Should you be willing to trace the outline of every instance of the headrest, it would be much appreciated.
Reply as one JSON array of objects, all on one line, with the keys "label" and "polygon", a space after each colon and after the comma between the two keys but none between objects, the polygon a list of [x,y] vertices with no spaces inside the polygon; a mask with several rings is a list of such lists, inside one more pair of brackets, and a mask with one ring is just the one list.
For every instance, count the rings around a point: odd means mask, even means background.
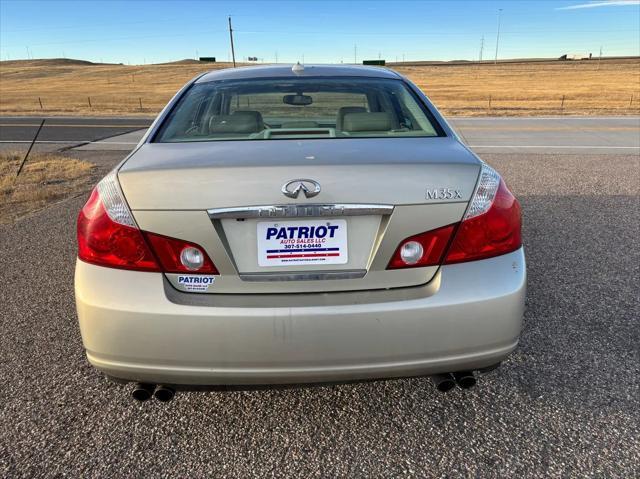
[{"label": "headrest", "polygon": [[343,131],[351,132],[368,131],[388,131],[392,130],[392,117],[390,113],[386,112],[367,112],[363,113],[348,113],[344,116],[343,125]]},{"label": "headrest", "polygon": [[344,106],[346,107],[341,107],[338,111],[336,122],[336,130],[342,130],[343,128],[344,116],[349,113],[363,113],[367,111],[365,107],[355,106]]},{"label": "headrest", "polygon": [[262,116],[259,111],[237,111],[230,115],[222,115],[211,117],[209,124],[209,129],[210,133],[256,133],[262,131],[264,127]]}]

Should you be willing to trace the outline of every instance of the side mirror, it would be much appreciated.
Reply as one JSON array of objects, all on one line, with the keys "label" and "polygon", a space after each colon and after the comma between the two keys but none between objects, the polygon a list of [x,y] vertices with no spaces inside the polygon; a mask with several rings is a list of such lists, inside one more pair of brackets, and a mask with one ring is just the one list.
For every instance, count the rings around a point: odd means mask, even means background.
[{"label": "side mirror", "polygon": [[310,105],[314,102],[311,96],[300,94],[293,94],[291,95],[285,95],[283,98],[283,103],[290,105],[297,106],[305,106]]}]

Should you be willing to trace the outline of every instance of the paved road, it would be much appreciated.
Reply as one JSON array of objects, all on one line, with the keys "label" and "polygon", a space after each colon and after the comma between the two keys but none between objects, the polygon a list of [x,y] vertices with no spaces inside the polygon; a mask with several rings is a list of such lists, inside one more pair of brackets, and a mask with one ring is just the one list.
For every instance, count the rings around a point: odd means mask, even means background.
[{"label": "paved road", "polygon": [[563,118],[551,117],[549,118],[454,118],[449,121],[468,144],[479,152],[495,152],[524,151],[542,153],[556,152],[561,153],[577,153],[592,152],[600,154],[640,153],[640,117],[567,117]]},{"label": "paved road", "polygon": [[[150,124],[152,120],[141,118],[125,118],[119,119],[115,118],[68,118],[48,117],[38,139],[43,142],[76,143],[94,141],[140,129],[146,129]],[[29,117],[0,117],[0,142],[4,143],[17,142],[31,142],[43,118]]]},{"label": "paved road", "polygon": [[[592,152],[601,154],[640,153],[640,117],[599,118],[595,117],[565,117],[561,118],[451,118],[451,123],[470,146],[480,153],[497,152],[576,153]],[[54,147],[75,145],[90,142],[79,147],[84,150],[131,150],[137,143],[152,120],[146,119],[69,118],[48,120],[40,138],[44,143]],[[0,145],[16,147],[15,141],[27,142],[32,138],[39,123],[38,119],[0,118]]]},{"label": "paved road", "polygon": [[[525,322],[520,347],[499,370],[484,377],[474,390],[440,395],[425,378],[307,388],[181,393],[171,404],[132,402],[127,385],[112,385],[88,365],[84,357],[73,304],[73,266],[75,255],[75,216],[84,199],[71,199],[9,226],[1,227],[0,310],[0,477],[125,477],[148,476],[207,477],[594,477],[637,478],[640,461],[640,330],[637,323],[640,316],[640,210],[638,206],[640,160],[637,155],[573,155],[506,153],[483,156],[502,173],[522,203],[529,278]],[[123,156],[117,152],[74,152],[76,156],[90,158],[101,155],[103,169]]]}]

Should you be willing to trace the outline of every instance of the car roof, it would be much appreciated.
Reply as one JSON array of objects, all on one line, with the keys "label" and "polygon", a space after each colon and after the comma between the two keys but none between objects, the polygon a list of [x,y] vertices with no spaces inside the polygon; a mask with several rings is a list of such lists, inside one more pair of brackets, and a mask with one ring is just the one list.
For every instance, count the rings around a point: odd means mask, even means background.
[{"label": "car roof", "polygon": [[312,77],[346,77],[390,78],[397,79],[402,77],[394,71],[387,68],[357,65],[304,65],[302,71],[293,71],[293,64],[253,66],[234,68],[228,68],[210,71],[199,78],[195,83],[203,83],[212,81],[225,80],[257,79],[264,78],[289,78]]}]

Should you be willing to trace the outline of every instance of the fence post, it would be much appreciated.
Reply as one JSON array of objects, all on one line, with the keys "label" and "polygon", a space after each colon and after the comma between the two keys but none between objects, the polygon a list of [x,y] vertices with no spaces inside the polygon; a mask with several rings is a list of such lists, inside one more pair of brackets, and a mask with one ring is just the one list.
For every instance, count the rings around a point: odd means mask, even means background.
[{"label": "fence post", "polygon": [[16,174],[16,178],[19,176],[22,170],[37,139],[45,123],[46,119],[42,119],[41,123],[27,151],[25,156],[22,161]]},{"label": "fence post", "polygon": [[563,95],[562,97],[561,104],[561,108],[560,106],[561,111],[563,111],[565,99],[565,95]]},{"label": "fence post", "polygon": [[88,104],[90,109],[92,109],[92,106],[90,96],[86,97],[88,98]]},{"label": "fence post", "polygon": [[41,110],[43,109],[43,105],[40,97],[38,97],[38,99],[40,106]]},{"label": "fence post", "polygon": [[491,108],[492,97],[490,94],[488,101],[488,107],[490,111]]},{"label": "fence post", "polygon": [[632,93],[630,98],[629,107],[631,107],[632,106],[634,94]]},{"label": "fence post", "polygon": [[143,108],[142,104],[141,97],[139,97],[139,105],[141,111]]}]

